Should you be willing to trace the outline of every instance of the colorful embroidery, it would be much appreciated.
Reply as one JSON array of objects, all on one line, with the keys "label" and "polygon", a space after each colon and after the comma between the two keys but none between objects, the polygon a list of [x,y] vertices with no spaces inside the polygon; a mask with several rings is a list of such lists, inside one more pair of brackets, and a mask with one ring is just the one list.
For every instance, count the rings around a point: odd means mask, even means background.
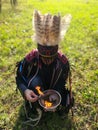
[{"label": "colorful embroidery", "polygon": [[37,57],[38,57],[38,52],[36,48],[35,50],[32,50],[28,55],[27,53],[26,60],[29,62],[33,59]]},{"label": "colorful embroidery", "polygon": [[66,64],[68,60],[65,55],[64,55],[60,52],[58,52],[58,57],[64,65],[65,64]]}]

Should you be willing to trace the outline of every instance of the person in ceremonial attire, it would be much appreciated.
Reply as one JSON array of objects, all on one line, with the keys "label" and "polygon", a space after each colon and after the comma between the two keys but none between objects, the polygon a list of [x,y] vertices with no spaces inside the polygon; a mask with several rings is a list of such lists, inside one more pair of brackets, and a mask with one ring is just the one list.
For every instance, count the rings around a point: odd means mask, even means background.
[{"label": "person in ceremonial attire", "polygon": [[70,66],[69,61],[65,54],[63,54],[60,52],[59,51],[59,44],[63,38],[69,26],[70,21],[72,16],[68,15],[65,18],[65,15],[62,19],[61,17],[58,13],[58,15],[54,15],[48,14],[43,15],[39,12],[38,11],[34,11],[33,25],[35,33],[34,37],[37,45],[37,49],[34,49],[29,53],[19,62],[18,61],[17,68],[16,81],[17,87],[20,91],[22,95],[26,102],[30,102],[34,107],[34,103],[38,101],[38,94],[35,88],[38,86],[41,88],[41,91],[45,91],[46,90],[51,89],[55,90],[59,92],[61,96],[61,101],[60,105],[61,107],[61,111],[63,111],[66,113],[68,113],[73,104],[73,99],[71,90],[71,86],[69,89],[65,86],[69,78],[70,80]]}]

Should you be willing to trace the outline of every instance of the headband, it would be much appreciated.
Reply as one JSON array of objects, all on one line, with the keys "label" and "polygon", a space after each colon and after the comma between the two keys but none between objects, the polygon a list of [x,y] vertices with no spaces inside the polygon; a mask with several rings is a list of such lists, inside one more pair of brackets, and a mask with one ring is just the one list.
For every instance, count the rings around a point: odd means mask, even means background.
[{"label": "headband", "polygon": [[38,44],[37,47],[40,55],[44,57],[48,57],[46,58],[50,57],[54,57],[57,53],[58,49],[58,45],[52,46],[45,46]]}]

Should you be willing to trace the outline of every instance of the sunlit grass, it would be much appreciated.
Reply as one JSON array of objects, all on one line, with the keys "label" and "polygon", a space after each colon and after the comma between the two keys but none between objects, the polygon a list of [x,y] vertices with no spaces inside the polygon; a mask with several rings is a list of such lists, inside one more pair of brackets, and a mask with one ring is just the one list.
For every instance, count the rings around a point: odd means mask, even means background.
[{"label": "sunlit grass", "polygon": [[[22,126],[21,123],[23,117],[19,118],[19,111],[23,112],[22,111],[21,106],[23,100],[18,92],[18,95],[15,90],[16,86],[15,81],[15,66],[16,62],[20,60],[31,50],[36,47],[36,44],[32,41],[31,36],[33,35],[32,24],[32,18],[34,9],[37,9],[41,11],[41,13],[46,13],[57,14],[59,11],[62,17],[63,16],[69,13],[72,15],[72,20],[68,31],[64,39],[60,45],[60,50],[65,54],[66,54],[71,64],[72,75],[73,81],[73,89],[75,97],[75,115],[73,120],[69,118],[70,119],[61,120],[57,115],[53,114],[53,119],[51,119],[51,115],[48,114],[46,121],[47,125],[43,122],[33,130],[44,130],[48,129],[55,130],[55,129],[60,130],[68,130],[72,129],[81,130],[97,130],[98,110],[98,69],[98,17],[98,1],[96,0],[37,0],[19,0],[17,5],[13,10],[10,5],[9,2],[3,1],[2,13],[0,15],[0,128],[7,130],[22,130]],[[17,124],[15,121],[18,119]],[[70,124],[67,127],[66,124]],[[14,125],[16,127],[13,129]],[[71,128],[68,127],[71,126]],[[47,122],[48,119],[48,124]]]}]

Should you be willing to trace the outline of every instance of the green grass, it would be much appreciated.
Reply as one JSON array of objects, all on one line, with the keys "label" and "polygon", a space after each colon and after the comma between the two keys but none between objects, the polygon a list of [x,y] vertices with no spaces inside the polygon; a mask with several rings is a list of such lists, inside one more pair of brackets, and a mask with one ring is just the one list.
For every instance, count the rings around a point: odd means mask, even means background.
[{"label": "green grass", "polygon": [[[96,0],[52,0],[28,0],[30,1],[24,0],[18,0],[18,4],[16,8],[12,9],[8,1],[3,1],[2,12],[0,15],[0,130],[23,130],[21,124],[23,120],[23,109],[22,104],[23,100],[20,94],[15,93],[16,86],[15,81],[15,66],[16,62],[20,60],[31,50],[36,47],[36,44],[32,41],[31,37],[33,34],[32,25],[32,21],[33,9],[37,9],[44,13],[50,12],[52,14],[56,14],[60,12],[62,16],[68,13],[71,13],[73,18],[72,19],[70,27],[64,39],[60,44],[60,48],[62,52],[66,54],[71,64],[72,72],[73,84],[73,88],[75,99],[74,117],[72,119],[69,114],[69,117],[63,120],[59,118],[59,116],[54,113],[46,113],[47,117],[40,122],[38,126],[32,130],[98,130],[98,123],[97,125],[98,118],[98,1]],[[26,129],[31,130],[31,127]]]}]

